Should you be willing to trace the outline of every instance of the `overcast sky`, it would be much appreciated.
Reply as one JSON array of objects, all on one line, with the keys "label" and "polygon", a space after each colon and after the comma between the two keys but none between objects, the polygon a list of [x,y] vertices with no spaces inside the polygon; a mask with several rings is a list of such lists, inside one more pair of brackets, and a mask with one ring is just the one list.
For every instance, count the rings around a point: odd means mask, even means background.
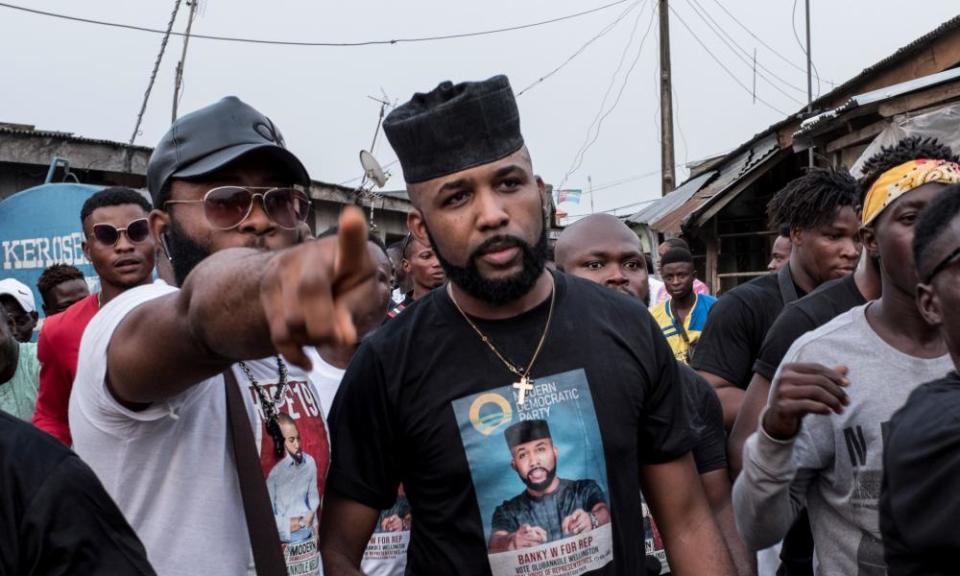
[{"label": "overcast sky", "polygon": [[[586,189],[592,176],[596,210],[608,210],[659,196],[658,31],[650,1],[627,1],[583,17],[524,30],[474,38],[368,47],[281,47],[191,39],[180,111],[190,111],[229,94],[236,94],[272,118],[315,179],[341,183],[361,175],[357,152],[371,145],[380,105],[367,96],[404,101],[414,92],[430,90],[442,80],[475,80],[507,73],[516,93],[554,69],[603,31],[608,30],[558,72],[519,97],[523,131],[537,170],[551,184],[563,183],[585,141],[596,138],[563,187]],[[805,100],[804,56],[791,27],[792,0],[671,0],[671,39],[675,95],[676,157],[679,164],[728,151],[785,116],[800,109]],[[126,142],[130,137],[162,36],[59,20],[0,8],[0,121]],[[193,33],[277,40],[348,42],[462,33],[526,24],[600,7],[614,0],[352,1],[202,0]],[[956,0],[918,0],[905,7],[903,0],[812,0],[812,52],[824,92],[959,13]],[[11,0],[36,9],[153,28],[165,28],[173,6],[173,0]],[[137,142],[152,147],[170,124],[174,72],[183,40],[174,36],[168,45]],[[402,188],[402,172],[381,132],[374,154],[394,174],[386,188]],[[705,24],[705,16],[747,52],[746,63]],[[755,48],[760,74],[753,102],[752,54]],[[189,9],[184,1],[174,29],[183,31]],[[578,206],[564,206],[572,215],[589,211],[589,196]],[[796,27],[803,38],[803,0],[796,11]],[[601,112],[608,112],[598,131],[587,132]],[[709,54],[713,54],[745,87],[738,85]],[[761,40],[792,62],[793,67],[763,45]]]}]

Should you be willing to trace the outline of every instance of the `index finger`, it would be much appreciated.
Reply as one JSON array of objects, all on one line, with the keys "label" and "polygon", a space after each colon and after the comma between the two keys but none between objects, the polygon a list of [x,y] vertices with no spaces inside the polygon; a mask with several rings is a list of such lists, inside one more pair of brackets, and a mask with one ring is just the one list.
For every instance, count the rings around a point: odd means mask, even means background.
[{"label": "index finger", "polygon": [[334,264],[334,284],[337,292],[348,290],[366,279],[371,274],[372,266],[367,248],[367,240],[368,232],[366,222],[362,211],[357,206],[346,206],[340,215],[338,226],[338,251]]},{"label": "index finger", "polygon": [[840,386],[845,386],[850,383],[845,377],[847,370],[845,366],[838,366],[834,368],[830,368],[824,365],[817,363],[788,363],[784,365],[784,369],[789,369],[801,374],[820,375],[830,379]]}]

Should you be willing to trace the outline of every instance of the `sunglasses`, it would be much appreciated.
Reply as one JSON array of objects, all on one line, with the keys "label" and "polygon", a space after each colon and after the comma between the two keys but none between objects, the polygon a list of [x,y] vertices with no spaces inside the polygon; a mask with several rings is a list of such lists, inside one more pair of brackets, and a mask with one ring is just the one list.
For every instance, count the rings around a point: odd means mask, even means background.
[{"label": "sunglasses", "polygon": [[960,246],[954,250],[938,264],[931,271],[924,280],[924,284],[930,284],[934,277],[948,267],[959,261],[960,261]]},{"label": "sunglasses", "polygon": [[[255,199],[259,196],[265,213],[272,222],[285,229],[296,229],[299,223],[305,221],[308,215],[310,204],[308,197],[302,191],[292,188],[224,186],[210,189],[201,200],[169,200],[164,204],[202,204],[206,220],[215,228],[221,230],[230,230],[240,225],[251,213]],[[265,192],[253,192],[260,190]]]},{"label": "sunglasses", "polygon": [[118,228],[109,224],[95,224],[93,227],[93,237],[100,243],[106,246],[115,246],[119,240],[122,233],[132,243],[139,243],[145,241],[150,235],[149,223],[147,218],[142,218],[129,222],[125,228]]}]

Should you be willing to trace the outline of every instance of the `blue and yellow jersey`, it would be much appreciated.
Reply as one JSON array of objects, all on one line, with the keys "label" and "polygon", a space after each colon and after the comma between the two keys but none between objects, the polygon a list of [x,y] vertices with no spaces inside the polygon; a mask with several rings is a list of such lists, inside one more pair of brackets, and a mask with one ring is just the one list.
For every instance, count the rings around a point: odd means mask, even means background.
[{"label": "blue and yellow jersey", "polygon": [[716,297],[705,294],[696,294],[696,299],[693,307],[683,322],[683,329],[687,337],[679,330],[671,308],[671,300],[657,305],[650,312],[660,327],[677,360],[684,363],[688,363],[690,358],[690,351],[696,344],[706,324],[709,311],[716,301]]}]

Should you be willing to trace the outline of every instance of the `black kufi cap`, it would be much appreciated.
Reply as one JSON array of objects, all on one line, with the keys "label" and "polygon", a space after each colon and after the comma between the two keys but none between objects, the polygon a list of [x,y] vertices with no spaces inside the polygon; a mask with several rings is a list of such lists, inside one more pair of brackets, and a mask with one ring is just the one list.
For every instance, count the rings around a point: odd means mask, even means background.
[{"label": "black kufi cap", "polygon": [[401,163],[406,183],[422,182],[499,160],[519,150],[524,143],[520,130],[519,115],[514,94],[506,76],[499,75],[480,82],[466,82],[455,85],[446,80],[429,93],[416,93],[410,101],[398,107],[387,116],[383,124],[384,131]]},{"label": "black kufi cap", "polygon": [[515,423],[506,429],[504,433],[508,446],[511,449],[518,445],[537,440],[548,438],[552,438],[548,423],[544,420],[526,420]]}]

